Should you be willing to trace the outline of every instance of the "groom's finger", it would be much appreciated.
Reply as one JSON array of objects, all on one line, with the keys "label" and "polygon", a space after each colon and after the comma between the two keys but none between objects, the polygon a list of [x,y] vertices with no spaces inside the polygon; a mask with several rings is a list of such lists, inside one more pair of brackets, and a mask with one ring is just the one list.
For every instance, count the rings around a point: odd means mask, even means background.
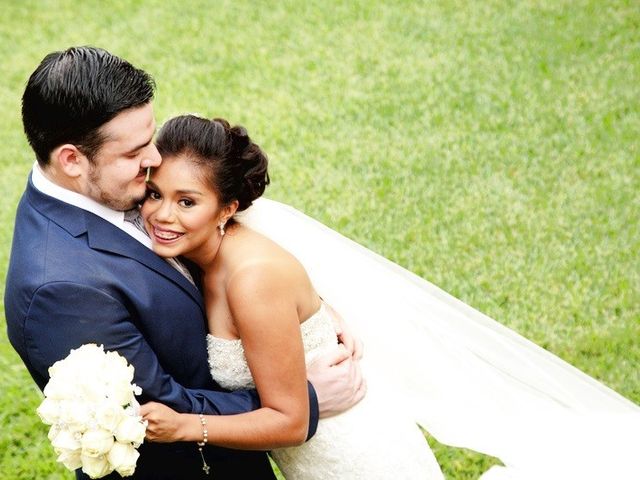
[{"label": "groom's finger", "polygon": [[352,397],[353,404],[359,402],[364,396],[366,392],[366,382],[362,373],[362,370],[360,366],[360,362],[356,361],[351,361],[351,375]]},{"label": "groom's finger", "polygon": [[331,315],[336,333],[337,336],[340,342],[344,345],[354,358],[358,360],[362,358],[363,350],[363,342],[352,332],[343,318],[331,305],[325,303],[325,307],[327,308]]},{"label": "groom's finger", "polygon": [[351,354],[342,344],[338,344],[337,346],[323,356],[319,357],[319,361],[330,367],[336,366],[342,363],[351,358]]},{"label": "groom's finger", "polygon": [[367,386],[366,381],[363,376],[354,394],[353,403],[355,404],[362,400],[364,397],[367,391]]},{"label": "groom's finger", "polygon": [[357,360],[360,360],[363,356],[364,345],[362,341],[359,337],[354,337],[353,340],[352,352],[352,356]]}]

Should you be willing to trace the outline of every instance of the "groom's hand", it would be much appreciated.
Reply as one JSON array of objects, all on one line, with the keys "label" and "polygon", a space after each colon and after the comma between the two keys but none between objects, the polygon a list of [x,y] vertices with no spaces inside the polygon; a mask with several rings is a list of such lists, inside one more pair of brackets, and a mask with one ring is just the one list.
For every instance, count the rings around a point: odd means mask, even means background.
[{"label": "groom's hand", "polygon": [[307,377],[315,389],[318,400],[320,418],[328,417],[345,411],[360,401],[366,393],[366,383],[362,376],[359,362],[346,347],[341,344],[330,351],[316,358],[307,368]]},{"label": "groom's hand", "polygon": [[332,317],[335,331],[339,341],[351,354],[356,360],[362,359],[363,353],[363,342],[351,331],[341,315],[328,304],[325,302],[325,306],[329,311]]}]

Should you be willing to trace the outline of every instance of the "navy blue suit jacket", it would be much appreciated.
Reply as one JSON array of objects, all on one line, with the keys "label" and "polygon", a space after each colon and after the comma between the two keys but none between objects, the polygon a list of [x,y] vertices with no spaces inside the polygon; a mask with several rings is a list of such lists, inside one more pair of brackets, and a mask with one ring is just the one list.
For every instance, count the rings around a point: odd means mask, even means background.
[{"label": "navy blue suit jacket", "polygon": [[[144,390],[140,401],[155,400],[166,404],[178,411],[215,414],[232,414],[246,412],[260,407],[256,391],[223,392],[210,377],[207,360],[205,311],[200,291],[164,260],[126,233],[98,216],[50,197],[37,190],[30,181],[18,207],[5,293],[5,308],[9,339],[41,390],[48,381],[48,368],[56,361],[65,357],[71,349],[86,343],[103,344],[106,350],[118,350],[135,368],[135,383]],[[158,444],[146,443],[141,446],[135,478],[202,478],[202,462],[193,443]],[[263,452],[243,452],[208,446],[205,451],[215,477],[224,477],[225,465],[233,465],[231,475],[240,478],[247,475],[257,478],[255,474],[269,464]],[[315,430],[318,418],[317,401],[313,388],[309,385],[311,413],[310,436]]]}]

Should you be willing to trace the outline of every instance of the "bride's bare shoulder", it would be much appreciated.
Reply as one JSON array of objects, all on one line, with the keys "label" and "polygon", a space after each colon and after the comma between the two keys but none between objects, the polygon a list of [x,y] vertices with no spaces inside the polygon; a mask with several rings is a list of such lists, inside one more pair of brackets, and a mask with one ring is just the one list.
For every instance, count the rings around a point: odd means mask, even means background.
[{"label": "bride's bare shoulder", "polygon": [[236,233],[233,252],[233,267],[230,278],[249,277],[261,281],[267,279],[284,281],[285,283],[296,282],[307,278],[306,272],[296,257],[269,238],[245,226],[241,226]]},{"label": "bride's bare shoulder", "polygon": [[274,262],[278,264],[282,267],[290,263],[293,265],[301,266],[297,259],[291,253],[269,238],[258,232],[246,226],[242,225],[238,232],[238,238],[236,244],[236,249],[242,252],[242,257],[247,263],[260,262]]}]

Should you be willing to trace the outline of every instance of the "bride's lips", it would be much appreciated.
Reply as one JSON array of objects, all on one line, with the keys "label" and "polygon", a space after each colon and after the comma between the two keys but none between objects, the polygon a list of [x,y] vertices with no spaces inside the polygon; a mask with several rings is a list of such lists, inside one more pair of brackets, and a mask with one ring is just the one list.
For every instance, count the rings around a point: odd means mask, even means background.
[{"label": "bride's lips", "polygon": [[152,226],[152,232],[154,240],[158,243],[163,244],[170,244],[176,241],[184,235],[184,233],[173,231],[174,230],[163,229],[156,226]]}]

